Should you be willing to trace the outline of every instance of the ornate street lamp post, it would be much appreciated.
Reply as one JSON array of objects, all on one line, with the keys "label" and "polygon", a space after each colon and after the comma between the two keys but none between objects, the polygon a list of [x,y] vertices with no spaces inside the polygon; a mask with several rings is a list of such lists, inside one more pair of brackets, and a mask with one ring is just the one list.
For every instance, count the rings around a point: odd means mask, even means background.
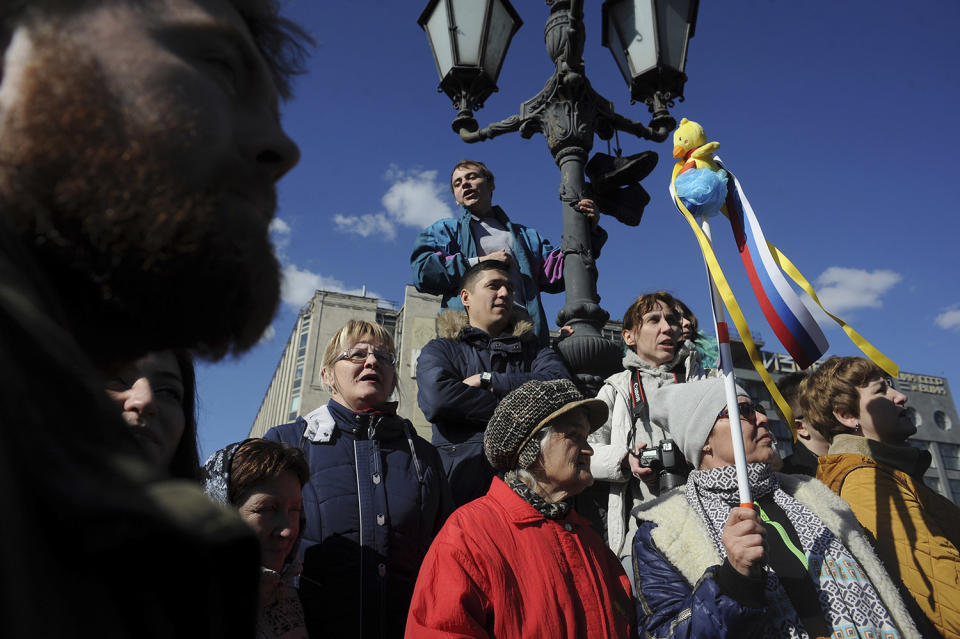
[{"label": "ornate street lamp post", "polygon": [[[472,115],[496,89],[496,82],[512,36],[523,22],[508,0],[431,0],[417,21],[426,30],[441,80],[438,90],[448,94],[458,112],[452,126],[465,142],[474,143],[515,131],[526,139],[541,132],[561,173],[560,197],[562,201],[564,270],[566,303],[557,316],[557,324],[573,326],[575,335],[560,342],[558,349],[581,382],[591,386],[620,369],[620,351],[600,333],[610,314],[599,305],[595,256],[591,254],[589,220],[574,205],[588,194],[626,223],[635,226],[649,197],[638,184],[656,165],[656,154],[648,152],[627,158],[613,158],[600,154],[587,164],[594,135],[609,141],[617,129],[654,142],[663,142],[677,124],[667,111],[674,99],[682,99],[687,41],[693,35],[698,0],[608,0],[603,4],[604,45],[610,48],[631,89],[631,99],[647,103],[653,116],[648,126],[615,113],[612,104],[590,87],[582,58],[584,45],[583,0],[546,0],[551,10],[544,29],[547,53],[555,63],[555,71],[541,92],[521,105],[521,112],[481,129]],[[588,190],[585,178],[585,166],[593,179]]]}]

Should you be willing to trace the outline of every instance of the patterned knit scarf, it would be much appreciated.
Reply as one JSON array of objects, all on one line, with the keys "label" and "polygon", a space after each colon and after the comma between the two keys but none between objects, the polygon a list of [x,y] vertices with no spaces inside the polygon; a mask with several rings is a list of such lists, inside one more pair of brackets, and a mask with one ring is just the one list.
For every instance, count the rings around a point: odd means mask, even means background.
[{"label": "patterned knit scarf", "polygon": [[510,471],[505,474],[504,479],[505,483],[542,515],[547,519],[554,520],[561,519],[566,516],[570,509],[571,505],[567,502],[563,501],[551,503],[546,501],[519,478],[515,471]]},{"label": "patterned knit scarf", "polygon": [[[755,500],[773,492],[774,501],[783,509],[796,531],[809,564],[809,574],[818,591],[820,605],[835,637],[888,637],[897,638],[901,636],[880,597],[854,557],[818,517],[792,496],[782,490],[775,475],[767,464],[748,464],[749,483]],[[686,487],[686,499],[706,524],[721,557],[726,557],[726,551],[721,541],[722,530],[732,507],[739,504],[735,466],[729,466],[707,471],[691,471]],[[776,575],[767,565],[765,598],[768,603],[768,614],[763,636],[808,638],[809,634],[803,627]]]}]

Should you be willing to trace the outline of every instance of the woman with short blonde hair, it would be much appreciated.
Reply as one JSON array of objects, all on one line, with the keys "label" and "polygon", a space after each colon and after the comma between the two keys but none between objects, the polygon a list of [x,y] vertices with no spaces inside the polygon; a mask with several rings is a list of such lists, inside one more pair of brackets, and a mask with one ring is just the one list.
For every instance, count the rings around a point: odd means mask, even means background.
[{"label": "woman with short blonde hair", "polygon": [[437,450],[415,432],[412,423],[396,414],[397,404],[391,397],[397,386],[396,358],[393,338],[381,324],[353,319],[332,336],[324,352],[320,376],[332,395],[328,404],[266,433],[265,437],[301,448],[310,464],[311,475],[302,492],[306,523],[303,535],[304,566],[300,589],[310,636],[401,637],[416,576],[424,555],[451,508],[449,488]]}]

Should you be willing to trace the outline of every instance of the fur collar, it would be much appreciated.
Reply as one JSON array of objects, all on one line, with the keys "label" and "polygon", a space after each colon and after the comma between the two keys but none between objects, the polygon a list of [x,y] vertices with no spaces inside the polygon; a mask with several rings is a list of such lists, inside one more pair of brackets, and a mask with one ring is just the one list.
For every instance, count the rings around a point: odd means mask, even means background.
[{"label": "fur collar", "polygon": [[640,358],[634,350],[626,350],[622,362],[624,369],[637,369],[652,375],[658,375],[670,373],[682,362],[689,356],[690,352],[686,342],[679,349],[671,361],[658,366],[651,364]]},{"label": "fur collar", "polygon": [[327,406],[321,406],[303,417],[307,424],[303,436],[306,439],[314,443],[328,443],[332,436],[336,424]]},{"label": "fur collar", "polygon": [[[850,508],[844,501],[818,480],[802,476],[776,473],[782,489],[793,496],[824,522],[854,556],[867,574],[890,613],[905,638],[920,638],[919,634],[896,587],[879,560]],[[691,586],[697,583],[707,568],[722,561],[704,523],[689,505],[685,497],[684,491],[682,487],[672,490],[654,501],[643,504],[634,509],[634,515],[641,521],[649,521],[658,525],[651,533],[652,539],[662,554],[681,574]]]},{"label": "fur collar", "polygon": [[829,449],[827,455],[853,454],[874,460],[878,463],[894,467],[913,477],[922,477],[931,463],[932,457],[929,451],[925,451],[906,444],[902,446],[896,446],[871,440],[861,436],[842,434],[835,436]]},{"label": "fur collar", "polygon": [[[468,317],[466,311],[460,311],[447,309],[437,316],[436,324],[438,337],[449,339],[458,339],[463,329],[469,325]],[[536,339],[532,322],[524,318],[525,312],[515,307],[511,319],[512,329],[508,327],[509,335],[517,337],[524,341]]]}]

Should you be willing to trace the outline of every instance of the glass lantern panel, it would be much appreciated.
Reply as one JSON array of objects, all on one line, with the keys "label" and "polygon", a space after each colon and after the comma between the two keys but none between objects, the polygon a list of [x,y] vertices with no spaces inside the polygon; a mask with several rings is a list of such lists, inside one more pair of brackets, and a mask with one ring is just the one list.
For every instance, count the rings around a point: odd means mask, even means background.
[{"label": "glass lantern panel", "polygon": [[657,46],[653,4],[653,0],[633,0],[633,2],[623,2],[612,8],[613,19],[619,25],[630,64],[632,77],[641,75],[657,67]]},{"label": "glass lantern panel", "polygon": [[447,8],[445,0],[438,0],[432,14],[426,22],[426,30],[430,44],[435,56],[440,78],[444,78],[453,65],[451,36],[448,26],[448,19]]},{"label": "glass lantern panel", "polygon": [[455,44],[457,51],[456,62],[458,66],[476,67],[480,65],[481,37],[483,30],[487,2],[476,0],[451,0],[456,35]]},{"label": "glass lantern panel", "polygon": [[606,31],[606,39],[607,45],[611,52],[620,71],[628,85],[632,82],[632,77],[630,68],[626,56],[624,43],[621,39],[621,34],[617,25],[618,14],[614,10],[610,10],[607,14],[607,23],[604,27]]},{"label": "glass lantern panel", "polygon": [[685,64],[685,54],[689,30],[688,19],[691,0],[656,0],[661,61],[665,66],[683,72]]},{"label": "glass lantern panel", "polygon": [[483,65],[486,73],[495,84],[506,54],[514,28],[514,22],[513,18],[500,0],[494,0],[492,8],[487,37],[487,42]]}]

